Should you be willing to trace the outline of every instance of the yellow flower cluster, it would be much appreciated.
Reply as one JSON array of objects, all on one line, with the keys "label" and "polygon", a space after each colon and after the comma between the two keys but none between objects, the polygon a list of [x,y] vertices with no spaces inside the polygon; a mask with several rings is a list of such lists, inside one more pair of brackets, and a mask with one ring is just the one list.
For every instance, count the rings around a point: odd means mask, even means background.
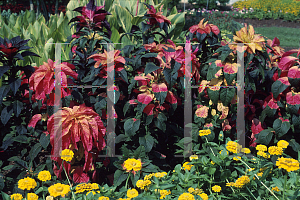
[{"label": "yellow flower cluster", "polygon": [[218,185],[214,185],[212,188],[213,191],[216,192],[220,192],[222,188]]},{"label": "yellow flower cluster", "polygon": [[97,199],[99,200],[109,200],[109,197],[102,196]]},{"label": "yellow flower cluster", "polygon": [[276,146],[270,146],[268,149],[269,154],[272,155],[282,155],[283,151],[283,148]]},{"label": "yellow flower cluster", "polygon": [[279,142],[278,140],[277,146],[283,148],[287,148],[289,144],[288,142],[284,140],[280,140]]},{"label": "yellow flower cluster", "polygon": [[189,158],[191,162],[193,159],[197,160],[198,159],[198,155],[191,155]]},{"label": "yellow flower cluster", "polygon": [[194,195],[199,195],[203,193],[203,190],[198,188],[195,188],[195,189],[191,187],[188,189],[188,192]]},{"label": "yellow flower cluster", "polygon": [[18,193],[14,193],[16,194],[13,194],[10,196],[11,200],[22,200],[23,198],[24,197],[20,194]]},{"label": "yellow flower cluster", "polygon": [[27,196],[27,200],[38,200],[38,195],[37,195],[34,193],[28,193]]},{"label": "yellow flower cluster", "polygon": [[148,187],[151,183],[151,181],[149,180],[138,180],[136,184],[136,188],[137,187],[141,189],[145,189],[145,187]]},{"label": "yellow flower cluster", "polygon": [[282,158],[278,158],[278,160],[276,162],[276,167],[277,165],[279,169],[282,168],[289,172],[298,170],[299,168],[299,161],[292,158],[288,158],[280,157]]},{"label": "yellow flower cluster", "polygon": [[82,193],[86,191],[90,191],[99,189],[99,185],[96,183],[84,183],[77,185],[77,187],[75,189],[75,193]]},{"label": "yellow flower cluster", "polygon": [[243,147],[236,142],[232,141],[228,141],[226,145],[226,149],[231,152],[234,153],[240,153],[242,148]]},{"label": "yellow flower cluster", "polygon": [[128,158],[125,162],[124,160],[123,167],[127,172],[128,172],[132,170],[135,171],[140,171],[142,167],[142,164],[140,159],[129,158],[129,160]]},{"label": "yellow flower cluster", "polygon": [[20,179],[18,182],[18,188],[22,189],[20,190],[26,190],[24,189],[29,190],[35,188],[37,185],[36,181],[34,179],[27,177],[23,179]]},{"label": "yellow flower cluster", "polygon": [[277,187],[272,187],[272,191],[280,192],[278,191],[280,191],[278,187],[276,186]]},{"label": "yellow flower cluster", "polygon": [[61,153],[61,159],[69,162],[71,161],[74,155],[74,152],[72,150],[68,149],[64,149]]},{"label": "yellow flower cluster", "polygon": [[239,178],[234,182],[226,183],[226,186],[230,186],[229,187],[233,186],[238,188],[242,188],[242,187],[250,182],[250,178],[247,176],[242,176]]},{"label": "yellow flower cluster", "polygon": [[134,198],[138,196],[138,191],[135,189],[131,189],[127,191],[127,197],[131,199],[132,198]]},{"label": "yellow flower cluster", "polygon": [[56,184],[55,184],[51,186],[48,189],[48,193],[49,191],[50,196],[57,197],[59,196],[64,197],[70,192],[70,186],[68,185],[63,184],[59,183],[58,183]]},{"label": "yellow flower cluster", "polygon": [[300,11],[300,2],[295,0],[242,0],[235,2],[233,5],[234,8],[244,9],[244,8],[248,9],[252,8],[253,9],[260,9],[264,11],[266,13],[270,11],[276,12],[289,13],[294,14],[292,15],[298,16]]},{"label": "yellow flower cluster", "polygon": [[162,190],[158,191],[160,192],[160,199],[164,199],[167,195],[171,194],[171,191],[169,190]]},{"label": "yellow flower cluster", "polygon": [[178,199],[179,200],[195,200],[194,196],[192,194],[188,193],[184,193],[180,195]]},{"label": "yellow flower cluster", "polygon": [[191,170],[192,166],[195,166],[188,163],[191,163],[189,162],[185,162],[182,167],[184,170],[189,170],[187,171]]},{"label": "yellow flower cluster", "polygon": [[51,180],[51,175],[49,171],[45,170],[40,172],[39,171],[38,178],[39,180],[44,182],[50,180]]},{"label": "yellow flower cluster", "polygon": [[211,134],[211,130],[209,129],[205,129],[207,130],[199,130],[199,136],[211,135],[209,134]]}]

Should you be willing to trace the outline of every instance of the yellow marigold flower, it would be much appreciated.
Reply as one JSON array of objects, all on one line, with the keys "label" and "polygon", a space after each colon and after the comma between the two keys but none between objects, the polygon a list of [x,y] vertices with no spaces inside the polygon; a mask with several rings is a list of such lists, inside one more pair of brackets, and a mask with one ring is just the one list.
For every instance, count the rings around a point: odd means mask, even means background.
[{"label": "yellow marigold flower", "polygon": [[190,187],[188,190],[189,193],[192,193],[196,190],[194,188]]},{"label": "yellow marigold flower", "polygon": [[195,166],[193,165],[188,164],[191,162],[185,162],[182,167],[184,170],[189,170],[187,171],[191,170],[192,166]]},{"label": "yellow marigold flower", "polygon": [[250,168],[252,169],[247,169],[248,172],[250,172],[256,169],[254,168]]},{"label": "yellow marigold flower", "polygon": [[257,154],[258,155],[263,157],[267,159],[267,158],[271,158],[269,157],[271,156],[266,153],[262,151],[258,151]]},{"label": "yellow marigold flower", "polygon": [[189,158],[191,162],[193,159],[197,160],[198,159],[198,155],[191,155]]},{"label": "yellow marigold flower", "polygon": [[60,196],[63,197],[70,192],[70,186],[68,185],[63,184],[59,183],[58,183],[56,184],[55,184],[51,186],[48,189],[48,193],[49,191],[50,196],[56,197]]},{"label": "yellow marigold flower", "polygon": [[211,111],[211,115],[214,116],[217,114],[215,109],[212,109]]},{"label": "yellow marigold flower", "polygon": [[194,196],[192,194],[188,193],[184,193],[180,195],[178,199],[179,200],[195,200]]},{"label": "yellow marigold flower", "polygon": [[102,196],[97,199],[99,200],[109,200],[109,197]]},{"label": "yellow marigold flower", "polygon": [[283,148],[287,148],[289,144],[288,142],[284,140],[280,140],[279,142],[278,140],[277,146]]},{"label": "yellow marigold flower", "polygon": [[51,196],[48,196],[47,195],[46,200],[53,200],[55,199]]},{"label": "yellow marigold flower", "polygon": [[130,158],[128,159],[124,162],[122,166],[124,167],[122,168],[128,172],[130,172],[131,170],[135,171],[133,172],[140,171],[142,167],[142,164],[140,159],[137,159],[139,160],[133,158]]},{"label": "yellow marigold flower", "polygon": [[169,190],[162,190],[158,191],[160,192],[160,199],[164,199],[167,195],[171,194],[171,191]]},{"label": "yellow marigold flower", "polygon": [[92,189],[96,190],[99,189],[99,185],[96,183],[91,183],[91,185]]},{"label": "yellow marigold flower", "polygon": [[151,182],[150,180],[138,180],[136,184],[137,187],[141,189],[146,189],[144,188],[148,186],[152,183]]},{"label": "yellow marigold flower", "polygon": [[51,180],[51,175],[49,171],[45,170],[40,172],[39,171],[38,178],[38,179],[44,182],[45,181]]},{"label": "yellow marigold flower", "polygon": [[231,152],[234,153],[239,153],[241,150],[242,146],[240,145],[236,142],[232,141],[228,141],[226,145],[226,149]]},{"label": "yellow marigold flower", "polygon": [[283,148],[275,146],[270,146],[268,149],[269,154],[274,155],[282,155],[283,151]]},{"label": "yellow marigold flower", "polygon": [[262,152],[267,151],[267,147],[264,145],[257,145],[256,148],[257,151],[264,151]]},{"label": "yellow marigold flower", "polygon": [[26,190],[24,189],[29,190],[35,188],[37,185],[36,181],[34,179],[27,177],[23,179],[20,179],[18,182],[18,188],[22,189],[20,190]]},{"label": "yellow marigold flower", "polygon": [[129,198],[133,198],[138,196],[138,191],[135,189],[131,189],[127,191],[127,197]]},{"label": "yellow marigold flower", "polygon": [[199,195],[202,199],[203,200],[208,200],[208,195],[206,193],[202,193]]},{"label": "yellow marigold flower", "polygon": [[198,195],[204,192],[202,191],[204,190],[197,188],[196,187],[193,193],[194,195]]},{"label": "yellow marigold flower", "polygon": [[276,186],[277,187],[272,187],[272,191],[280,192],[278,191],[280,191],[278,187]]},{"label": "yellow marigold flower", "polygon": [[[144,179],[144,180],[148,180],[152,178],[154,175],[154,173],[152,173],[150,174],[145,176]],[[175,171],[176,170],[172,171],[175,172]]]},{"label": "yellow marigold flower", "polygon": [[230,187],[235,186],[235,183],[233,182],[228,182],[230,183],[226,183],[226,186]]},{"label": "yellow marigold flower", "polygon": [[154,174],[155,177],[160,178],[161,178],[167,175],[167,173],[165,172],[158,172]]},{"label": "yellow marigold flower", "polygon": [[14,193],[16,194],[13,194],[10,196],[11,200],[22,200],[23,198],[24,197],[20,194],[18,193]]},{"label": "yellow marigold flower", "polygon": [[218,185],[214,185],[212,188],[213,191],[216,192],[220,192],[221,191],[221,187]]},{"label": "yellow marigold flower", "polygon": [[252,153],[251,152],[249,148],[242,148],[241,152],[245,153],[246,154]]},{"label": "yellow marigold flower", "polygon": [[263,172],[259,172],[261,173],[257,173],[257,176],[261,177],[263,174]]},{"label": "yellow marigold flower", "polygon": [[199,136],[211,135],[209,134],[211,134],[211,130],[209,129],[205,129],[207,130],[200,130],[199,132]]},{"label": "yellow marigold flower", "polygon": [[233,160],[237,161],[241,160],[241,157],[240,156],[236,156],[232,158],[234,159]]},{"label": "yellow marigold flower", "polygon": [[38,200],[38,195],[37,195],[34,193],[28,193],[27,196],[27,200]]},{"label": "yellow marigold flower", "polygon": [[74,155],[74,152],[72,150],[68,149],[64,149],[61,153],[61,159],[69,162],[71,161]]},{"label": "yellow marigold flower", "polygon": [[277,165],[279,169],[282,168],[288,171],[288,172],[295,171],[299,169],[299,162],[296,160],[292,158],[288,158],[280,157],[282,158],[278,158],[278,160],[276,162],[276,167]]},{"label": "yellow marigold flower", "polygon": [[234,186],[240,188],[242,187],[250,182],[250,178],[247,176],[241,176],[241,177],[237,179]]},{"label": "yellow marigold flower", "polygon": [[214,165],[216,163],[213,161],[211,161],[211,164]]}]

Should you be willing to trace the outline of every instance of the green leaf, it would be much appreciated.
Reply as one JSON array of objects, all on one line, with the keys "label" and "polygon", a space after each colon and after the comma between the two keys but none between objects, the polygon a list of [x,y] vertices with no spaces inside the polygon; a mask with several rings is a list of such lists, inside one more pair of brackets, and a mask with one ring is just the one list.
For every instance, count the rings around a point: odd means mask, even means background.
[{"label": "green leaf", "polygon": [[148,152],[150,152],[153,146],[154,142],[154,140],[152,136],[150,135],[146,135],[142,137],[139,137],[139,144],[144,146],[145,147],[145,151]]},{"label": "green leaf", "polygon": [[10,118],[13,112],[13,111],[12,107],[8,106],[10,107],[6,107],[2,110],[1,115],[1,122],[5,125],[6,125]]},{"label": "green leaf", "polygon": [[273,133],[274,129],[269,127],[267,128],[269,129],[262,130],[258,135],[258,139],[257,143],[259,143],[267,145],[269,144],[273,136]]},{"label": "green leaf", "polygon": [[125,132],[126,135],[131,136],[135,135],[136,131],[139,129],[140,125],[140,121],[139,119],[131,118],[132,119],[128,119],[124,124],[124,128]]},{"label": "green leaf", "polygon": [[231,103],[232,100],[236,91],[235,92],[235,88],[221,88],[220,95],[220,99],[222,102],[224,106],[226,106],[230,103]]},{"label": "green leaf", "polygon": [[289,142],[289,144],[295,152],[299,152],[300,150],[300,144],[299,143],[294,140],[296,139],[291,139]]},{"label": "green leaf", "polygon": [[220,93],[219,90],[213,91],[215,90],[211,90],[210,88],[207,88],[207,92],[208,96],[212,101],[214,104],[218,104],[219,97]]},{"label": "green leaf", "polygon": [[122,27],[124,31],[124,33],[129,33],[132,26],[131,21],[132,21],[132,17],[130,13],[124,8],[119,5],[114,5],[115,10],[117,19],[118,19],[117,21],[120,27]]},{"label": "green leaf", "polygon": [[146,67],[144,71],[145,75],[146,75],[158,69],[160,69],[160,67],[155,65],[154,63],[150,62],[149,61],[146,65]]},{"label": "green leaf", "polygon": [[39,154],[42,148],[41,144],[40,143],[36,143],[30,151],[29,154],[30,159],[33,160],[38,154],[38,152]]},{"label": "green leaf", "polygon": [[1,192],[3,200],[10,200],[10,196],[2,191]]},{"label": "green leaf", "polygon": [[284,91],[287,87],[288,87],[290,86],[283,83],[279,80],[277,80],[272,84],[271,89],[272,94],[273,92],[273,97],[276,98],[277,98],[280,93]]},{"label": "green leaf", "polygon": [[4,167],[1,169],[5,171],[7,170],[10,170],[15,166],[13,165],[8,165]]},{"label": "green leaf", "polygon": [[116,187],[120,185],[126,180],[129,175],[130,174],[124,174],[123,171],[119,170],[116,170],[115,174],[114,172],[114,186],[116,186]]},{"label": "green leaf", "polygon": [[13,104],[13,109],[16,116],[18,117],[21,112],[23,107],[23,103],[17,100],[17,102],[16,100]]},{"label": "green leaf", "polygon": [[46,135],[45,133],[42,133],[39,142],[40,140],[40,145],[41,143],[42,147],[46,149],[48,146],[50,142],[50,134]]},{"label": "green leaf", "polygon": [[286,121],[284,122],[283,123],[281,119],[276,119],[273,124],[273,127],[275,131],[279,138],[286,134],[290,128],[290,123]]}]

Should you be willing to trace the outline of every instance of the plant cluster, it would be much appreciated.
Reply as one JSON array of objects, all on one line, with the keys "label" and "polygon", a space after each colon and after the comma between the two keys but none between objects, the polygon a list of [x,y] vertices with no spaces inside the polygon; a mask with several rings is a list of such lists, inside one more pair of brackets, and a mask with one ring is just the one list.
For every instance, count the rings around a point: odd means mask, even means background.
[{"label": "plant cluster", "polygon": [[[120,2],[98,7],[93,0],[87,4],[73,9],[81,15],[68,14],[70,21],[66,22],[68,18],[61,15],[60,23],[74,25],[74,33],[68,37],[69,47],[67,54],[59,66],[61,70],[57,73],[57,63],[50,57],[38,66],[25,65],[19,61],[38,54],[28,51],[27,41],[17,37],[0,39],[1,85],[1,152],[13,163],[1,162],[0,188],[9,187],[14,192],[11,196],[2,192],[3,199],[68,199],[179,199],[255,199],[262,198],[274,200],[290,198],[299,199],[299,172],[300,142],[298,136],[300,123],[299,50],[283,51],[277,38],[272,41],[256,34],[252,26],[242,25],[233,21],[225,38],[218,27],[205,17],[184,31],[184,13],[178,13],[174,7],[168,16],[163,1],[157,5]],[[246,148],[239,144],[236,124],[238,100],[237,92],[241,90],[241,84],[237,78],[238,71],[242,67],[236,63],[242,58],[244,63]],[[198,88],[190,90],[192,123],[184,124],[185,91],[188,78]],[[124,43],[114,48],[108,44],[115,41]],[[192,132],[188,138],[183,133],[186,128]],[[118,158],[110,157],[112,148],[116,148],[113,156],[122,155]],[[55,98],[58,92],[62,98],[60,104]],[[6,176],[15,169],[17,176]],[[182,154],[184,158],[176,158],[174,154]],[[112,126],[115,130],[113,134],[109,132]],[[110,86],[110,79],[114,79],[114,84]],[[111,136],[116,139],[112,145]],[[59,104],[62,109],[55,109]],[[51,157],[43,158],[48,153]],[[71,2],[69,8],[76,4]],[[120,17],[115,20],[114,15]],[[2,173],[6,173],[5,180]]]}]

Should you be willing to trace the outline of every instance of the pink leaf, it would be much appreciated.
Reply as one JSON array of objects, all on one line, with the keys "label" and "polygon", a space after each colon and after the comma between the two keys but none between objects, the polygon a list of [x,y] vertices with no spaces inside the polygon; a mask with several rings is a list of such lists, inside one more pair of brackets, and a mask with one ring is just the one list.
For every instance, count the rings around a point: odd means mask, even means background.
[{"label": "pink leaf", "polygon": [[41,114],[37,114],[33,116],[28,125],[28,127],[33,127],[34,128],[36,126],[37,122],[41,120],[42,116]]},{"label": "pink leaf", "polygon": [[83,182],[87,183],[89,180],[89,178],[87,174],[83,172],[83,168],[81,167],[77,167],[74,172],[73,175],[73,179],[75,183],[83,183]]}]

